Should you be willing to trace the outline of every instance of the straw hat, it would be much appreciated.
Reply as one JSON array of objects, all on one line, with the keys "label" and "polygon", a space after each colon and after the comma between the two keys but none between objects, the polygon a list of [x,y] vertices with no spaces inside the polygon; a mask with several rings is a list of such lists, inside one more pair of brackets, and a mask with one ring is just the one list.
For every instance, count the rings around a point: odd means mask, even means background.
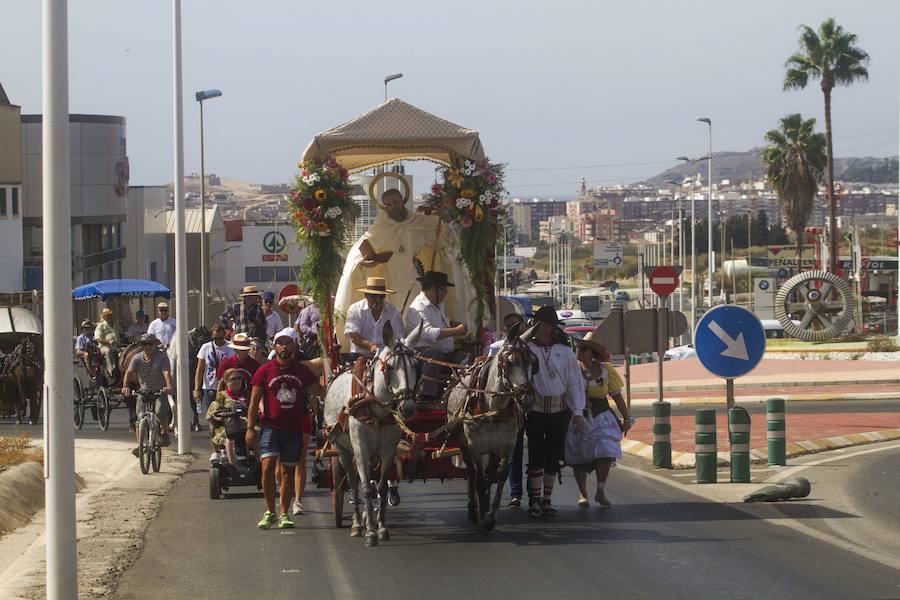
[{"label": "straw hat", "polygon": [[394,290],[386,289],[386,279],[383,277],[371,276],[366,278],[366,285],[362,288],[357,288],[357,291],[365,293],[382,295],[393,294]]},{"label": "straw hat", "polygon": [[228,343],[228,347],[237,350],[242,350],[249,351],[253,350],[253,345],[249,336],[245,333],[237,333],[232,338],[232,340]]},{"label": "straw hat", "polygon": [[252,296],[259,296],[261,295],[256,285],[251,285],[249,286],[244,286],[240,294],[241,297]]},{"label": "straw hat", "polygon": [[579,341],[579,345],[585,346],[595,351],[599,352],[604,361],[608,360],[609,354],[608,350],[599,340],[600,336],[596,334],[596,330],[587,333],[582,340]]},{"label": "straw hat", "polygon": [[108,308],[103,308],[101,312],[101,317],[112,316],[115,312]]},{"label": "straw hat", "polygon": [[157,306],[158,309],[167,309],[169,308],[169,304],[168,303],[163,301],[163,302],[158,303]]}]

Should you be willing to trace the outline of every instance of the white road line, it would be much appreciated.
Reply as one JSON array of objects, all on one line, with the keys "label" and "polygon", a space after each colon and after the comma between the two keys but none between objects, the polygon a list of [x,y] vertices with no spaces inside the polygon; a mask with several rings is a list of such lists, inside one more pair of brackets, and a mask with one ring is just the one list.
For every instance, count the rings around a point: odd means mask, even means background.
[{"label": "white road line", "polygon": [[[337,547],[331,535],[331,529],[325,528],[315,528],[316,536],[320,542],[321,551],[320,556],[322,556],[329,575],[328,579],[334,593],[333,597],[343,600],[358,600],[360,597],[351,585],[350,574],[341,560]],[[326,502],[327,497],[310,497],[311,504],[317,504],[317,512],[326,516],[322,519],[316,519],[323,523],[329,523],[329,517],[333,514],[330,502]],[[340,529],[349,537],[349,529]],[[363,543],[362,539],[355,540],[362,547]]]},{"label": "white road line", "polygon": [[862,455],[892,450],[900,447],[900,442],[898,442],[878,447],[871,447],[861,450],[850,452],[846,451],[850,448],[836,449],[828,452],[835,452],[839,454],[815,460],[780,471],[767,480],[766,483],[773,483],[778,482],[795,475],[806,468],[817,466]]}]

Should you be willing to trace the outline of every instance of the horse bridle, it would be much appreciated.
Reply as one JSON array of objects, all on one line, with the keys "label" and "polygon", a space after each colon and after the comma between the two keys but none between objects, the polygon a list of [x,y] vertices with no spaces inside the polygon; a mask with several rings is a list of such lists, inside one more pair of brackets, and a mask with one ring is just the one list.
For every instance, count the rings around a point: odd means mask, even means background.
[{"label": "horse bridle", "polygon": [[[500,384],[507,391],[491,392],[493,395],[510,396],[521,412],[525,412],[523,404],[526,397],[532,394],[533,390],[531,380],[537,372],[539,365],[537,358],[524,342],[517,340],[511,344],[505,344],[496,357]],[[519,356],[525,366],[531,368],[531,377],[525,385],[513,385],[509,380],[509,365],[512,354]]]},{"label": "horse bridle", "polygon": [[[415,386],[402,390],[395,390],[392,385],[390,378],[388,374],[388,370],[395,370],[400,368],[399,362],[413,361],[416,372],[418,370],[415,353],[398,340],[392,349],[390,349],[387,355],[382,358],[378,358],[379,367],[384,375],[385,386],[391,394],[391,404],[396,407],[405,400],[415,395]],[[386,403],[382,402],[376,398],[376,401],[387,409],[391,408]],[[397,364],[390,365],[388,361],[393,358],[397,358]]]}]

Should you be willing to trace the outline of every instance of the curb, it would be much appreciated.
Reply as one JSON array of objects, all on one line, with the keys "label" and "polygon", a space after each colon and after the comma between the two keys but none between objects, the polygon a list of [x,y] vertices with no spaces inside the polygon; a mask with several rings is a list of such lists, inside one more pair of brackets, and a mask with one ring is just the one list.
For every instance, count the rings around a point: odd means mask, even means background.
[{"label": "curb", "polygon": [[[787,458],[842,448],[900,439],[900,428],[896,428],[869,432],[831,437],[788,443],[786,449]],[[653,446],[636,440],[622,440],[622,449],[625,453],[648,460],[652,459]],[[672,450],[672,463],[674,469],[689,469],[695,467],[695,454],[691,452],[681,452]],[[766,448],[750,450],[751,462],[756,463],[767,461],[768,456]],[[717,452],[718,458],[717,462],[718,466],[730,466],[730,451]]]},{"label": "curb", "polygon": [[[757,389],[763,386],[783,388],[796,387],[819,387],[867,385],[867,386],[900,384],[900,378],[892,377],[889,378],[849,379],[841,381],[791,381],[736,383],[734,385],[735,390],[745,389]],[[724,381],[715,383],[695,385],[686,385],[672,384],[663,386],[663,392],[715,390],[723,390],[725,385]],[[637,384],[632,386],[632,393],[647,393],[654,392],[659,388],[649,384]]]},{"label": "curb", "polygon": [[[755,395],[737,396],[735,399],[736,405],[762,403],[771,398],[782,398],[789,402],[834,401],[900,400],[900,392],[871,392],[869,393],[817,394],[783,394],[775,393],[764,395]],[[713,396],[707,396],[666,398],[665,401],[675,406],[704,405],[726,405],[724,390],[721,395]],[[657,399],[642,398],[632,398],[631,406],[651,406]]]}]

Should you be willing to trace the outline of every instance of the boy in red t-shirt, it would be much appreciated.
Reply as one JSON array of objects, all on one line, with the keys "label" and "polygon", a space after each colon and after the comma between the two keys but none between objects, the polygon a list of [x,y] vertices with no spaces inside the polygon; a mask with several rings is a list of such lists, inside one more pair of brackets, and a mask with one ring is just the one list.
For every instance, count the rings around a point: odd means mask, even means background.
[{"label": "boy in red t-shirt", "polygon": [[[273,341],[277,357],[258,368],[251,381],[252,390],[248,415],[247,444],[253,448],[256,443],[256,423],[258,417],[261,428],[259,437],[263,490],[267,509],[257,527],[267,529],[276,522],[275,507],[275,475],[276,463],[279,458],[282,466],[281,481],[294,482],[294,471],[300,457],[303,432],[311,430],[311,419],[306,401],[306,390],[316,385],[318,381],[313,372],[294,358],[295,343],[292,337],[281,332]],[[294,524],[288,516],[294,489],[292,485],[282,485],[279,506],[281,514],[278,528],[293,528]]]}]

